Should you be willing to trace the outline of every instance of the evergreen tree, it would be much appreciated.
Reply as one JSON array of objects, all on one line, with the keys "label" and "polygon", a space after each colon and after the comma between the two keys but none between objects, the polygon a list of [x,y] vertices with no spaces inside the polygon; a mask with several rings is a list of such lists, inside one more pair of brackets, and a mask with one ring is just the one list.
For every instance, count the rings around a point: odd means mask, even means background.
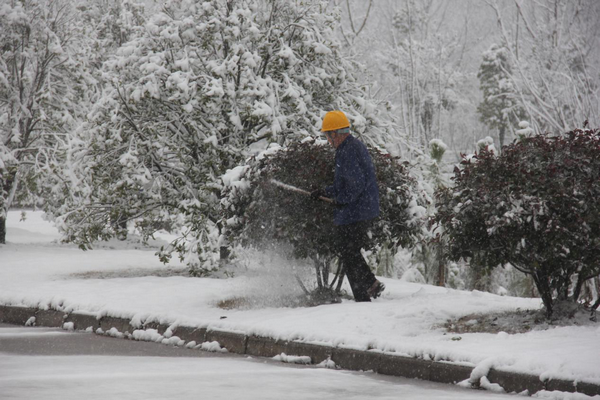
[{"label": "evergreen tree", "polygon": [[487,125],[491,129],[498,129],[500,150],[504,144],[507,131],[519,121],[523,113],[519,107],[514,88],[510,77],[511,67],[509,60],[508,51],[506,48],[493,44],[488,51],[484,52],[482,62],[479,69],[478,76],[480,83],[480,88],[483,93],[483,100],[478,107],[477,110],[480,115],[480,121]]}]

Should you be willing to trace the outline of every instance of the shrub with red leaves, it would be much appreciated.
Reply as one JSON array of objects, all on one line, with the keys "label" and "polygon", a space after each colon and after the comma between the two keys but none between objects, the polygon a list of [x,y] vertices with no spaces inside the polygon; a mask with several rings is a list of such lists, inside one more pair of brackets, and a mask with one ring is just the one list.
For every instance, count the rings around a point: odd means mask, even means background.
[{"label": "shrub with red leaves", "polygon": [[448,244],[448,255],[453,260],[468,259],[472,268],[490,269],[508,262],[522,272],[532,275],[549,318],[557,301],[577,302],[584,282],[600,274],[600,134],[598,130],[578,129],[559,136],[539,135],[521,140],[504,147],[500,157],[485,149],[471,158],[463,157],[460,168],[455,168],[454,187],[437,192],[438,210],[435,220],[442,228]]}]

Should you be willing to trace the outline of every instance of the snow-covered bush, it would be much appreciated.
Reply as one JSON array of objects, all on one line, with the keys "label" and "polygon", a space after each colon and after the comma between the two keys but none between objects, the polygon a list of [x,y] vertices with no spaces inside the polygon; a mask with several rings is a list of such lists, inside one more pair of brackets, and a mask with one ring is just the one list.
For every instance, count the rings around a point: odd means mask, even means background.
[{"label": "snow-covered bush", "polygon": [[518,139],[521,139],[526,138],[531,136],[534,132],[530,125],[528,121],[520,121],[518,125],[520,129],[516,130],[515,133]]},{"label": "snow-covered bush", "polygon": [[219,232],[217,224],[221,186],[219,176],[240,163],[255,149],[276,142],[282,145],[291,139],[314,135],[326,107],[345,109],[357,132],[365,132],[375,119],[375,107],[364,99],[364,92],[352,75],[353,64],[342,57],[334,30],[339,21],[323,1],[245,0],[219,1],[179,0],[170,2],[163,11],[153,16],[142,28],[130,31],[131,40],[120,47],[115,57],[106,62],[103,78],[107,83],[104,94],[88,116],[88,124],[67,144],[64,183],[54,191],[50,210],[56,217],[67,239],[86,248],[94,241],[123,234],[128,222],[134,222],[144,237],[151,236],[161,225],[183,226],[181,238],[161,253],[164,261],[176,250],[195,271],[213,268]]},{"label": "snow-covered bush", "polygon": [[[410,257],[403,259],[397,267],[399,277],[407,281],[428,283],[443,286],[455,287],[456,279],[449,280],[449,264],[442,251],[440,240],[434,240],[436,232],[427,225],[423,230],[421,239],[415,246],[410,249]],[[427,195],[426,207],[423,218],[429,220],[435,215],[436,206],[433,200],[435,191],[442,187],[450,186],[450,179],[443,160],[447,147],[441,139],[432,139],[429,143],[428,154],[422,154],[413,165],[412,171],[420,177],[419,185]]]},{"label": "snow-covered bush", "polygon": [[442,163],[443,156],[447,150],[447,146],[442,140],[438,139],[432,139],[429,143],[429,148],[431,157],[438,165]]},{"label": "snow-covered bush", "polygon": [[[238,167],[237,179],[230,181],[226,189],[226,198],[222,201],[231,242],[251,246],[263,246],[289,244],[293,245],[293,256],[300,258],[307,258],[315,261],[319,286],[328,284],[330,263],[336,258],[334,246],[336,232],[333,223],[333,206],[327,202],[313,200],[308,196],[286,190],[274,184],[272,179],[306,190],[325,187],[334,181],[334,151],[322,140],[307,139],[284,148],[270,150],[255,159],[247,167]],[[421,214],[423,199],[416,189],[416,183],[409,173],[405,164],[383,152],[371,147],[370,152],[375,166],[380,195],[380,216],[370,230],[370,242],[364,250],[378,250],[382,258],[390,257],[399,246],[411,246],[420,233],[422,226]],[[387,261],[379,259],[380,264]]]},{"label": "snow-covered bush", "polygon": [[487,270],[508,263],[520,271],[531,275],[544,304],[548,316],[552,315],[553,307],[557,301],[578,301],[584,282],[600,274],[598,251],[600,244],[600,137],[599,130],[578,129],[561,136],[539,135],[523,139],[505,147],[502,154],[498,156],[484,148],[470,160],[466,159],[455,170],[455,187],[438,192],[437,222],[442,225],[448,244],[448,252],[451,260],[468,259],[472,268]]}]

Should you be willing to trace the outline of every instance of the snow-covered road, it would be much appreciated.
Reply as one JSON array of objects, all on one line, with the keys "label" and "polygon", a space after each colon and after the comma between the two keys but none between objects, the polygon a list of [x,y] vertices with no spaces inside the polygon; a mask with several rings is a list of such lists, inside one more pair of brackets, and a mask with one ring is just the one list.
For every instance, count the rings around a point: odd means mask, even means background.
[{"label": "snow-covered road", "polygon": [[[56,329],[34,328],[13,328],[0,325],[0,398],[4,400],[135,399],[208,399],[247,400],[284,399],[288,400],[331,399],[423,399],[433,400],[508,399],[509,395],[501,395],[422,381],[388,377],[371,373],[360,373],[303,366],[299,367],[264,359],[208,353],[151,343],[142,343],[82,333],[69,333]],[[138,352],[138,346],[144,346],[145,357]],[[107,355],[99,355],[97,349],[102,349]],[[180,352],[187,353],[193,357],[182,357]],[[20,346],[16,344],[25,342],[28,346]],[[74,350],[80,351],[81,355],[74,355]],[[67,356],[56,355],[62,353],[71,354]]]}]

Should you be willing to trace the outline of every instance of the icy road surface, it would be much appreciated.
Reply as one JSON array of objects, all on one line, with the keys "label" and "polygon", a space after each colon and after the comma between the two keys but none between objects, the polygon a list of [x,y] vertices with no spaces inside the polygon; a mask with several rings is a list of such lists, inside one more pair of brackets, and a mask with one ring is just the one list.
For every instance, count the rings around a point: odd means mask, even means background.
[{"label": "icy road surface", "polygon": [[302,366],[298,367],[266,359],[208,353],[195,350],[180,349],[158,344],[108,338],[86,333],[70,333],[57,329],[10,327],[0,324],[0,398],[4,400],[99,399],[228,399],[262,400],[271,399],[301,400],[316,399],[426,399],[430,400],[445,399],[508,399],[514,396],[465,389],[455,386],[384,376],[371,373],[361,373]]}]

